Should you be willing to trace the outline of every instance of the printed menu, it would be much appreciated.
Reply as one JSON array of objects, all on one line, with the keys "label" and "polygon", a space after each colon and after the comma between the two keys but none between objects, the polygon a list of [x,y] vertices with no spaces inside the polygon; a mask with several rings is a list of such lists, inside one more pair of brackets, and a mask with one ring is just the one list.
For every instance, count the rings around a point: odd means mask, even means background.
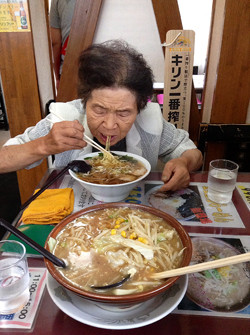
[{"label": "printed menu", "polygon": [[[245,228],[244,224],[232,201],[227,204],[218,204],[208,199],[207,194],[207,183],[190,183],[189,187],[180,191],[158,194],[156,191],[161,187],[162,183],[154,181],[142,181],[131,191],[129,195],[124,201],[130,203],[145,204],[159,209],[169,214],[174,217],[184,225],[193,226],[201,226],[235,228]],[[60,188],[73,187],[75,196],[74,212],[93,205],[100,204],[101,202],[94,199],[89,192],[80,185],[77,181],[66,175],[63,180]]]},{"label": "printed menu", "polygon": [[[173,313],[182,314],[207,315],[229,317],[250,318],[250,263],[248,262],[205,271],[189,275],[188,288],[184,298]],[[191,263],[196,263],[197,258],[202,257],[204,262],[210,259],[227,257],[250,251],[250,236],[239,236],[202,234],[190,234],[193,243],[194,249],[193,255]],[[207,258],[204,258],[205,253]]]},{"label": "printed menu", "polygon": [[248,208],[249,211],[250,209],[250,183],[237,183],[236,187],[245,203]]}]

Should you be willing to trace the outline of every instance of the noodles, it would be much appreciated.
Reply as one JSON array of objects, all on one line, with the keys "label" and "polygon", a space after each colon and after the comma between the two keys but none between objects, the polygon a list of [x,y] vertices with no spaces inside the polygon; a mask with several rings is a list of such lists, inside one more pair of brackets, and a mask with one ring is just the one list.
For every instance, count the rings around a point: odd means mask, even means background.
[{"label": "noodles", "polygon": [[[147,170],[144,165],[140,162],[134,159],[128,155],[119,156],[103,152],[93,157],[89,157],[85,158],[92,168],[88,173],[77,173],[77,177],[84,181],[96,184],[112,185],[117,184],[121,184],[129,182],[136,180],[145,174]],[[110,137],[108,135],[105,148],[109,153],[110,147]]]},{"label": "noodles", "polygon": [[143,164],[133,159],[129,156],[113,156],[112,160],[111,158],[104,153],[87,159],[92,168],[90,172],[86,173],[77,173],[77,177],[84,181],[96,184],[107,184],[111,185],[117,184],[121,184],[133,181],[144,175],[147,171]]},{"label": "noodles", "polygon": [[106,144],[105,149],[108,151],[110,151],[110,144],[111,136],[107,136]]},{"label": "noodles", "polygon": [[[138,292],[151,289],[164,281],[157,280],[152,282],[150,275],[154,272],[159,272],[178,267],[182,260],[182,252],[183,248],[181,240],[174,228],[167,224],[165,220],[147,212],[137,209],[130,209],[127,207],[104,209],[87,214],[66,225],[56,238],[56,244],[53,252],[57,257],[65,259],[69,265],[64,269],[59,269],[62,275],[76,286],[86,290],[91,290],[90,285],[101,286],[108,285],[116,281],[116,278],[121,278],[126,275],[131,271],[135,272],[132,278],[122,286],[128,292],[132,289]],[[112,291],[108,291],[108,294],[116,294],[117,290]]]}]

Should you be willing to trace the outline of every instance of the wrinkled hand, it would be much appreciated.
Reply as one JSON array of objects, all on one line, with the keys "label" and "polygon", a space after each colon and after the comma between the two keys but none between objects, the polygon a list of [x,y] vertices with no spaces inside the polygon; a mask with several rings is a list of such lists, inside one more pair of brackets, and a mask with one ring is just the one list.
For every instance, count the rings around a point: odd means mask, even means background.
[{"label": "wrinkled hand", "polygon": [[190,181],[190,174],[188,169],[188,165],[186,159],[181,157],[179,158],[173,159],[166,163],[162,175],[162,180],[165,184],[158,190],[161,191],[175,191],[179,189],[184,188],[188,186]]},{"label": "wrinkled hand", "polygon": [[55,123],[52,128],[48,135],[43,137],[43,147],[44,151],[47,155],[56,154],[66,151],[71,150],[81,149],[88,144],[83,140],[84,128],[77,120],[74,121],[66,121]]}]

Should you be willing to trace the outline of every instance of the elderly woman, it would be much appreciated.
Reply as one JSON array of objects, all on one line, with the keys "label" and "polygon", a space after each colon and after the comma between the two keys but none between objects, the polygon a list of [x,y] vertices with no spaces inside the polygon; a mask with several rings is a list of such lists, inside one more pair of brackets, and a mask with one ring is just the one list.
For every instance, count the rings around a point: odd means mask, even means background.
[{"label": "elderly woman", "polygon": [[162,173],[163,186],[161,190],[175,190],[188,186],[190,178],[189,172],[198,169],[202,163],[202,155],[190,139],[186,131],[177,128],[163,119],[159,104],[147,102],[153,91],[153,75],[143,56],[124,42],[116,40],[90,46],[81,55],[79,59],[79,78],[78,91],[79,99],[65,103],[51,103],[50,108],[50,114],[33,127],[29,127],[24,133],[8,140],[0,152],[1,156],[0,173],[21,169],[26,167],[31,168],[41,163],[42,160],[50,155],[55,154],[55,167],[63,167],[73,160],[78,159],[94,149],[83,140],[84,133],[105,147],[107,136],[111,136],[110,144],[112,150],[125,151],[141,155],[149,161],[154,170],[159,159],[166,163]]}]

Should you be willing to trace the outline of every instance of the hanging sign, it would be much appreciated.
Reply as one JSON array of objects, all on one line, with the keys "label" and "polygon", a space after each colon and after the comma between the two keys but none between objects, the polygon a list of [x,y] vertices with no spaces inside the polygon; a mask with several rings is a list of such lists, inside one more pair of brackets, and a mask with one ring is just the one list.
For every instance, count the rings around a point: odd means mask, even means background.
[{"label": "hanging sign", "polygon": [[165,54],[165,66],[164,89],[163,117],[169,122],[174,124],[178,128],[188,130],[189,124],[191,99],[193,67],[194,45],[194,31],[190,30],[169,30],[166,35]]},{"label": "hanging sign", "polygon": [[0,0],[0,32],[25,32],[30,31],[30,25],[28,11],[28,7],[27,0],[20,1],[16,0]]}]

